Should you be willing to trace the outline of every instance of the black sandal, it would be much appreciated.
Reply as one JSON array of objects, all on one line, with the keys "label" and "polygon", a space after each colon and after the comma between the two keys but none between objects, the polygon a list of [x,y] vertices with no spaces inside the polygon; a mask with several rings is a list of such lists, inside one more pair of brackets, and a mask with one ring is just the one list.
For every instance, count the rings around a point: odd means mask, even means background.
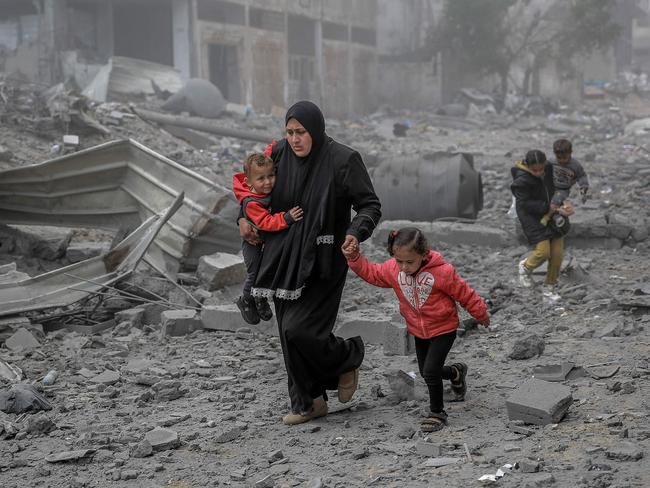
[{"label": "black sandal", "polygon": [[451,389],[455,395],[455,399],[452,401],[460,402],[465,400],[465,396],[467,388],[466,381],[466,377],[468,368],[465,363],[455,363],[450,366],[458,373],[458,379],[454,381],[453,379],[451,382]]},{"label": "black sandal", "polygon": [[425,433],[429,433],[436,432],[442,430],[447,423],[447,415],[444,409],[441,413],[427,412],[427,417],[422,420],[420,424],[420,430]]}]

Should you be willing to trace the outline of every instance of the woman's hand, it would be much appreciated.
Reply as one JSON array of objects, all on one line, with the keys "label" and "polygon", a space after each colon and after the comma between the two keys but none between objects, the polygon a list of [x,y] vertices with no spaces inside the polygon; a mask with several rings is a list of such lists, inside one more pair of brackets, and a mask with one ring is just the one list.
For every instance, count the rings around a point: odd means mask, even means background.
[{"label": "woman's hand", "polygon": [[359,256],[359,243],[358,239],[354,236],[350,235],[346,235],[344,242],[341,248],[343,255],[349,260],[356,260]]},{"label": "woman's hand", "polygon": [[262,240],[259,236],[257,229],[252,225],[244,218],[240,218],[238,222],[239,224],[239,228],[240,236],[246,241],[250,244],[255,246],[261,244]]},{"label": "woman's hand", "polygon": [[554,203],[550,203],[549,205],[549,209],[546,215],[549,217],[550,217],[557,212],[557,211],[561,207]]}]

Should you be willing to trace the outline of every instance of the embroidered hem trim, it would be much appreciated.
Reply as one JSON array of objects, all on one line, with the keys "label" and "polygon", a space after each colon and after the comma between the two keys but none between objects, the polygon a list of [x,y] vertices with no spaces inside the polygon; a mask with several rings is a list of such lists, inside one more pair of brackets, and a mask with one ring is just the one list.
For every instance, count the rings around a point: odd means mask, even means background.
[{"label": "embroidered hem trim", "polygon": [[334,244],[334,235],[321,235],[316,237],[316,243],[317,245],[324,244]]},{"label": "embroidered hem trim", "polygon": [[304,286],[296,290],[279,289],[275,290],[264,288],[252,288],[251,293],[252,297],[263,297],[269,299],[275,297],[280,299],[293,300],[300,298]]}]

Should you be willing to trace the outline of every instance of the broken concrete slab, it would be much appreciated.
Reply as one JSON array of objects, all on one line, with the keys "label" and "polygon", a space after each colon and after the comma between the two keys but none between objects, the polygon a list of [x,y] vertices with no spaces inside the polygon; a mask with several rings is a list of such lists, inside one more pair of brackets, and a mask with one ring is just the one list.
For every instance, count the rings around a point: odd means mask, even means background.
[{"label": "broken concrete slab", "polygon": [[383,221],[373,234],[373,243],[383,246],[387,240],[388,233],[392,230],[408,226],[415,226],[422,230],[429,242],[438,242],[453,245],[467,245],[497,248],[501,249],[510,246],[516,238],[505,230],[481,224],[474,224],[436,221],[432,222],[414,222],[406,220],[395,220],[391,221]]},{"label": "broken concrete slab", "polygon": [[161,333],[161,337],[170,336],[181,336],[189,334],[201,328],[202,323],[201,322],[200,317],[196,310],[192,309],[186,309],[182,310],[167,310],[161,313],[161,319],[162,324]]},{"label": "broken concrete slab", "polygon": [[166,450],[174,449],[180,446],[180,442],[178,433],[170,429],[161,427],[157,427],[145,434],[145,439],[151,446],[154,452],[158,452]]},{"label": "broken concrete slab", "polygon": [[337,323],[335,330],[336,335],[345,339],[357,336],[361,336],[364,342],[370,344],[382,344],[384,340],[386,326],[393,320],[387,314],[377,310],[371,309],[364,309],[347,312],[342,312],[338,314]]},{"label": "broken concrete slab", "polygon": [[220,252],[210,255],[202,256],[199,260],[197,271],[197,275],[203,287],[210,291],[225,287],[234,284],[243,283],[246,277],[246,269],[242,255],[237,255]]},{"label": "broken concrete slab", "polygon": [[40,347],[39,341],[34,337],[32,333],[22,326],[10,337],[4,342],[7,348],[13,351],[21,351],[26,352],[34,349]]},{"label": "broken concrete slab", "polygon": [[565,415],[573,401],[571,389],[566,386],[533,378],[526,381],[507,398],[506,403],[508,414],[510,420],[520,420],[529,424],[544,425],[552,423],[558,423]]},{"label": "broken concrete slab", "polygon": [[555,364],[535,367],[533,371],[533,376],[541,380],[553,382],[561,382],[566,380],[567,376],[575,366],[574,363],[566,361],[559,364]]}]

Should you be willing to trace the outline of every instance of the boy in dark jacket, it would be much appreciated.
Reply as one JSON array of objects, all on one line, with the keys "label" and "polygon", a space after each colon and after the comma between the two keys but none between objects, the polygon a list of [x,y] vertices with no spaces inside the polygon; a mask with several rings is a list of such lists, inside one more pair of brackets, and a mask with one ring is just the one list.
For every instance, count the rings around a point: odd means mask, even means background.
[{"label": "boy in dark jacket", "polygon": [[519,263],[519,281],[523,287],[533,287],[532,272],[546,261],[549,261],[547,274],[544,283],[544,294],[552,299],[556,297],[553,290],[558,278],[563,256],[563,238],[550,228],[548,224],[553,214],[557,212],[560,206],[552,202],[554,191],[552,165],[547,162],[546,156],[541,150],[530,150],[523,161],[518,161],[511,170],[513,181],[511,185],[511,190],[516,200],[516,211],[524,233],[529,243],[534,246],[533,252],[525,259]]}]

